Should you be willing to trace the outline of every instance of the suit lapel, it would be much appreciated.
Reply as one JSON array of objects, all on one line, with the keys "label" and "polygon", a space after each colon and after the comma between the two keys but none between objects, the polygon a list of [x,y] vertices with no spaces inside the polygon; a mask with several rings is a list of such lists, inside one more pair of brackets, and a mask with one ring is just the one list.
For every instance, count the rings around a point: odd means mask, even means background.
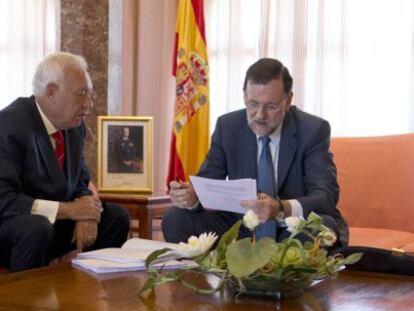
[{"label": "suit lapel", "polygon": [[49,137],[42,122],[41,124],[43,128],[37,127],[38,131],[36,134],[36,146],[38,149],[43,161],[43,165],[45,166],[51,180],[53,184],[59,186],[64,184],[66,188],[66,180],[65,176],[60,168],[57,160]]},{"label": "suit lapel", "polygon": [[48,134],[42,120],[39,112],[34,102],[33,104],[33,115],[35,126],[36,131],[35,138],[36,146],[38,149],[43,161],[43,164],[45,167],[53,184],[58,186],[64,185],[66,188],[66,179],[63,172],[60,168],[57,160]]},{"label": "suit lapel", "polygon": [[43,161],[43,165],[45,166],[50,178],[55,185],[66,185],[66,179],[63,172],[60,168],[57,161],[50,141],[48,136],[41,135],[37,135],[36,140],[36,144]]},{"label": "suit lapel", "polygon": [[297,148],[298,142],[296,135],[297,129],[295,121],[293,117],[292,107],[286,114],[283,124],[281,136],[279,153],[278,166],[278,180],[277,185],[278,193],[281,188],[285,180],[291,165]]},{"label": "suit lapel", "polygon": [[77,174],[77,170],[80,166],[80,157],[81,151],[73,149],[80,144],[78,142],[79,138],[74,130],[64,130],[65,142],[65,171],[68,185],[67,190],[67,196],[73,193],[73,189],[77,186],[74,183],[76,179]]}]

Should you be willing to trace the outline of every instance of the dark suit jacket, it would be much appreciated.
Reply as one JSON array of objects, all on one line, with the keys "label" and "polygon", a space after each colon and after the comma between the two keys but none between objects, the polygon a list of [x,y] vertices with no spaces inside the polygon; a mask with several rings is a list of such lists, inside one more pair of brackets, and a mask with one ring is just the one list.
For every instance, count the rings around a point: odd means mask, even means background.
[{"label": "dark suit jacket", "polygon": [[[339,188],[336,178],[336,168],[329,150],[330,140],[330,127],[327,121],[299,110],[293,105],[286,114],[282,128],[279,153],[278,168],[278,194],[281,199],[297,199],[302,205],[305,219],[313,211],[318,214],[331,216],[337,223],[337,231],[340,235],[339,239],[345,246],[348,240],[348,230],[347,225],[336,206],[339,195]],[[224,179],[257,178],[257,139],[255,134],[250,128],[247,122],[246,109],[229,113],[219,118],[212,139],[211,146],[206,159],[197,175],[217,179]]]},{"label": "dark suit jacket", "polygon": [[79,127],[63,131],[65,139],[65,168],[64,173],[59,166],[51,142],[36,105],[34,97],[26,98],[19,98],[0,112],[0,122],[1,126],[0,135],[0,220],[7,218],[30,213],[34,199],[42,199],[60,201],[71,201],[82,195],[91,194],[88,189],[89,175],[83,159],[83,148],[85,133],[85,129],[83,125]]}]

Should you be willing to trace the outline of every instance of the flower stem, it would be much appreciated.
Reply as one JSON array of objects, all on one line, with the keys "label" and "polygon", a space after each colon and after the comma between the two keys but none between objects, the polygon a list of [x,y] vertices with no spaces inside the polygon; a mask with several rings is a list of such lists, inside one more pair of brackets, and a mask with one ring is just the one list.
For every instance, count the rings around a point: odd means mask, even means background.
[{"label": "flower stem", "polygon": [[290,247],[290,245],[291,244],[287,243],[284,248],[282,253],[281,258],[279,262],[279,265],[282,266],[286,256],[288,250]]},{"label": "flower stem", "polygon": [[217,286],[217,287],[209,289],[201,288],[198,287],[188,282],[181,278],[179,278],[179,282],[183,285],[197,293],[210,294],[212,294],[220,290],[221,289],[227,274],[225,273],[223,273],[220,278],[220,280]]}]

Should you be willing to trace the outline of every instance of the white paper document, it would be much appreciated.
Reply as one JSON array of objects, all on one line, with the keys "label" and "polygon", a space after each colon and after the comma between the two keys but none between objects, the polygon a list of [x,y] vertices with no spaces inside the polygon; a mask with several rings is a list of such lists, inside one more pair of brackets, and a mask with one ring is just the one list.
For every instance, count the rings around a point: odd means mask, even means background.
[{"label": "white paper document", "polygon": [[240,201],[245,200],[252,200],[257,199],[257,193],[256,180],[252,179],[222,180],[211,179],[195,176],[190,176],[190,180],[203,207],[210,209],[227,211],[245,214],[246,209],[240,206]]},{"label": "white paper document", "polygon": [[[73,259],[72,262],[75,265],[95,273],[109,273],[129,271],[140,271],[145,270],[145,261],[133,263],[129,262],[121,262],[105,260],[95,259]],[[185,262],[171,260],[163,263],[159,263],[154,265],[155,266],[163,267],[163,269],[172,269],[185,267],[187,266]]]},{"label": "white paper document", "polygon": [[[149,254],[156,250],[164,248],[171,248],[172,250],[178,250],[178,244],[135,238],[133,238],[125,242],[121,248],[106,248],[87,252],[79,253],[76,258],[71,261],[75,265],[96,273],[107,273],[127,271],[145,270],[145,260]],[[172,269],[182,267],[194,266],[194,262],[188,261],[176,261],[180,257],[178,251],[176,252],[172,251],[165,254],[156,264],[156,266],[162,266],[166,269]]]}]

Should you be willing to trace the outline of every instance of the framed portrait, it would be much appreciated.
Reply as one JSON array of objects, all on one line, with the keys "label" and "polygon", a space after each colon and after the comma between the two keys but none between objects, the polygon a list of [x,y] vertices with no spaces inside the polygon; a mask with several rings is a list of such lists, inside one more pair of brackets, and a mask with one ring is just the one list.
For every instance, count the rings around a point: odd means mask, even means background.
[{"label": "framed portrait", "polygon": [[152,117],[108,116],[98,116],[98,190],[101,192],[113,192],[143,194],[151,194],[153,189],[153,121]]}]

